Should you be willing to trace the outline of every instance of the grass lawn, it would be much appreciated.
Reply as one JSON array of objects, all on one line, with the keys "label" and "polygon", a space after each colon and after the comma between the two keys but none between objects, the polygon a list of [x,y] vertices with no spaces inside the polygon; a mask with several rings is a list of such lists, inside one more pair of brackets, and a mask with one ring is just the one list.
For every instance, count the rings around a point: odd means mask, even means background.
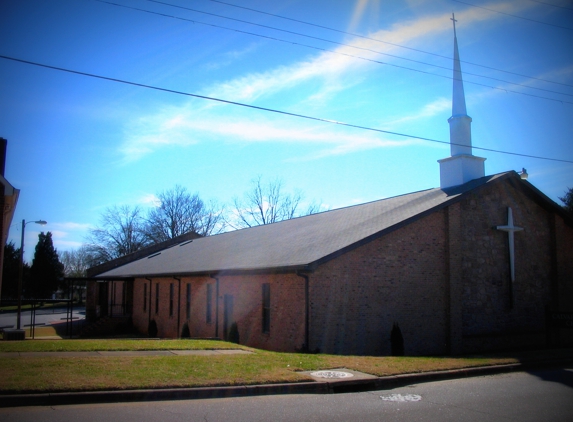
[{"label": "grass lawn", "polygon": [[[379,376],[451,369],[517,362],[525,358],[513,356],[458,358],[442,357],[389,357],[341,356],[318,354],[281,353],[259,350],[221,341],[197,340],[48,340],[0,342],[0,352],[35,351],[87,351],[112,350],[244,349],[255,353],[247,355],[111,357],[32,357],[0,358],[0,394],[31,392],[106,390],[239,385],[309,381],[300,371],[339,368],[343,367]],[[554,357],[571,356],[571,350],[546,351]],[[530,358],[538,356],[539,352],[531,352]]]}]

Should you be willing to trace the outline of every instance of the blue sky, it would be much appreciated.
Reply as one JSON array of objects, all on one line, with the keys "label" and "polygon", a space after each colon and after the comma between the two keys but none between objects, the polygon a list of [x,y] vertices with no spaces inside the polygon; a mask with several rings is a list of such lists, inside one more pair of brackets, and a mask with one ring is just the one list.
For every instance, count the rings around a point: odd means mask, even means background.
[{"label": "blue sky", "polygon": [[[495,150],[573,161],[573,3],[562,0],[533,1],[369,0],[339,0],[225,1],[251,10],[209,0],[164,0],[171,5],[145,0],[109,0],[153,14],[93,0],[1,0],[0,5],[0,55],[33,62],[173,90],[448,142],[451,105],[453,38],[451,14],[455,13],[468,113],[472,118],[472,145]],[[245,193],[252,178],[282,179],[287,189],[303,191],[308,201],[318,200],[327,208],[336,208],[439,186],[439,160],[450,155],[446,145],[277,114],[35,66],[2,58],[0,62],[0,136],[8,139],[6,177],[21,193],[9,238],[19,245],[21,220],[48,220],[46,227],[29,224],[26,230],[26,260],[31,259],[39,230],[51,231],[58,251],[78,248],[106,208],[113,205],[152,206],[155,194],[179,184],[204,198],[224,204]],[[530,182],[555,201],[573,184],[573,164],[475,149],[473,154],[486,157],[486,175],[526,167]]]}]

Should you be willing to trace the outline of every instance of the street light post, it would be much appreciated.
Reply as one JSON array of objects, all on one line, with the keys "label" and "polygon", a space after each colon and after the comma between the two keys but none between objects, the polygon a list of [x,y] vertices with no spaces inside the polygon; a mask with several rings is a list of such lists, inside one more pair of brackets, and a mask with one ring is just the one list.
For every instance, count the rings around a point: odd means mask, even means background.
[{"label": "street light post", "polygon": [[16,329],[20,331],[21,325],[21,309],[22,293],[23,271],[24,240],[25,226],[30,223],[34,223],[42,225],[46,225],[48,223],[44,220],[30,221],[28,223],[23,219],[22,221],[21,238],[20,256],[19,263],[18,291],[17,302],[17,325]]}]

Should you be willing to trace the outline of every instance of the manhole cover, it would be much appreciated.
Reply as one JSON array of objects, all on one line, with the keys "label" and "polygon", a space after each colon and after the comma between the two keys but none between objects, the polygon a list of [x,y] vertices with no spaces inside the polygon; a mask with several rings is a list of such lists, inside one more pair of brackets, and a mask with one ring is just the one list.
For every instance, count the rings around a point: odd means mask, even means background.
[{"label": "manhole cover", "polygon": [[310,373],[311,376],[321,378],[327,378],[331,379],[333,378],[337,379],[353,377],[353,374],[351,373],[340,371],[318,371]]},{"label": "manhole cover", "polygon": [[423,398],[419,395],[413,394],[408,394],[404,395],[400,394],[393,394],[385,396],[380,396],[381,399],[385,401],[402,402],[414,402],[419,401]]}]

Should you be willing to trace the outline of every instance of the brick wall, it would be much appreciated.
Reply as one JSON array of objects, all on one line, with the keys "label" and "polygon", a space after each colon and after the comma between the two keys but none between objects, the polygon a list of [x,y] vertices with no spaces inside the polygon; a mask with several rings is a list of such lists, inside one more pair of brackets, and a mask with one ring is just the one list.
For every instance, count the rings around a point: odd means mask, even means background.
[{"label": "brick wall", "polygon": [[[469,353],[483,350],[502,349],[519,345],[524,346],[543,345],[545,340],[545,309],[551,302],[552,270],[552,239],[551,214],[509,183],[498,183],[470,195],[461,202],[463,219],[462,230],[463,270],[463,290],[462,294],[463,314],[462,318],[464,341],[464,351]],[[525,229],[514,234],[515,244],[515,282],[512,287],[510,276],[508,234],[495,228],[499,225],[507,225],[508,207],[512,207],[514,224]]]},{"label": "brick wall", "polygon": [[555,220],[556,246],[555,248],[556,254],[557,268],[556,275],[558,286],[558,292],[556,296],[557,306],[558,311],[573,312],[573,228],[566,225],[563,219],[557,216]]},{"label": "brick wall", "polygon": [[446,258],[448,262],[446,269],[446,290],[447,304],[446,312],[448,312],[448,321],[446,345],[446,353],[453,355],[457,355],[462,353],[463,345],[462,341],[463,329],[462,318],[463,312],[462,299],[461,301],[463,286],[463,261],[462,238],[463,234],[462,229],[462,211],[459,203],[454,203],[445,210],[446,216],[446,225],[447,251]]},{"label": "brick wall", "polygon": [[[179,292],[179,284],[181,284],[181,295],[183,295],[186,282],[184,277],[180,281],[174,278],[153,278],[150,286],[150,281],[146,279],[136,279],[134,283],[133,311],[132,316],[134,327],[140,332],[144,334],[148,334],[149,322],[153,320],[157,325],[158,337],[165,338],[175,338],[180,337],[184,322],[185,312],[185,304],[181,299]],[[173,288],[173,299],[171,307],[171,288]],[[144,299],[147,300],[144,306]],[[179,312],[181,313],[178,319]]]},{"label": "brick wall", "polygon": [[321,266],[316,272],[310,275],[310,349],[325,353],[369,355],[389,355],[391,351],[390,334],[394,321],[399,324],[404,340],[405,353],[412,355],[446,353],[449,326],[447,319],[446,303],[447,271],[446,216],[445,211],[439,211],[358,248]]},{"label": "brick wall", "polygon": [[[564,220],[560,217],[555,217],[556,248],[555,248],[557,269],[555,275],[558,285],[555,299],[556,305],[552,308],[561,312],[573,312],[573,228],[565,224]],[[557,344],[573,344],[573,329],[557,329],[552,333],[555,337],[551,340]]]},{"label": "brick wall", "polygon": [[[149,281],[144,279],[134,279],[132,321],[135,329],[142,334],[147,334],[149,318]],[[144,301],[144,288],[148,290]]]},{"label": "brick wall", "polygon": [[[224,311],[224,295],[231,295],[233,299],[233,321],[237,322],[241,344],[245,344],[253,347],[278,351],[288,351],[293,352],[301,349],[304,343],[304,312],[305,308],[304,285],[304,279],[293,274],[265,274],[260,275],[220,276],[219,317],[219,334],[223,339]],[[268,333],[263,332],[263,283],[268,283],[270,287],[270,329]]]},{"label": "brick wall", "polygon": [[[225,295],[232,295],[233,307],[228,323],[236,322],[238,327],[240,343],[259,348],[281,351],[294,351],[301,348],[304,342],[304,280],[296,275],[270,275],[219,276],[218,305],[216,280],[209,277],[185,277],[181,279],[181,294],[179,295],[178,280],[167,278],[154,278],[151,297],[151,319],[157,323],[159,337],[175,338],[180,336],[185,323],[189,326],[190,337],[211,338],[216,337],[225,338]],[[140,333],[147,333],[149,320],[149,281],[144,279],[136,279],[134,285],[133,324]],[[262,283],[269,283],[271,294],[270,329],[268,333],[262,333]],[[207,286],[211,286],[212,297],[211,310],[211,321],[207,323]],[[173,315],[169,314],[170,283],[174,286],[174,306]],[[187,319],[187,285],[191,285],[191,296],[190,317]],[[155,310],[156,285],[159,285],[159,312]],[[146,310],[143,305],[144,285],[148,286]],[[180,311],[179,332],[177,315]]]},{"label": "brick wall", "polygon": [[[213,338],[220,335],[216,328],[216,316],[215,312],[217,304],[216,295],[216,280],[209,277],[191,277],[182,279],[181,316],[181,320],[188,325],[191,337],[209,338]],[[191,285],[190,319],[186,316],[186,285]],[[210,318],[210,322],[207,322],[207,286],[210,286],[211,295]]]}]

